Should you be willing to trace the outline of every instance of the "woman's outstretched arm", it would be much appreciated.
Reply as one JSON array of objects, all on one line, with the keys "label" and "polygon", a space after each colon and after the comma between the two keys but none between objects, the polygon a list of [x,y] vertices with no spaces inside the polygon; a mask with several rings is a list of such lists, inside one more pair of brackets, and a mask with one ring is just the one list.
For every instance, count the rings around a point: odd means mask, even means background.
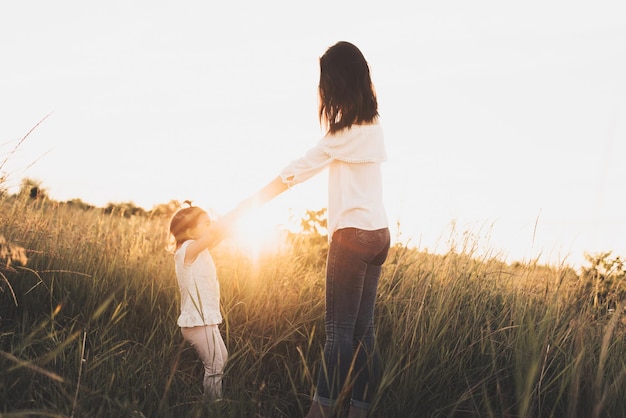
[{"label": "woman's outstretched arm", "polygon": [[249,199],[253,205],[260,206],[264,204],[273,199],[286,190],[287,190],[288,186],[283,182],[280,176],[278,176],[257,192]]},{"label": "woman's outstretched arm", "polygon": [[207,248],[211,249],[217,245],[229,234],[233,231],[235,225],[239,218],[249,211],[266,203],[285,191],[289,187],[282,181],[281,177],[277,177],[250,197],[242,201],[235,209],[228,213],[211,226],[210,235],[205,238],[207,242],[205,244]]}]

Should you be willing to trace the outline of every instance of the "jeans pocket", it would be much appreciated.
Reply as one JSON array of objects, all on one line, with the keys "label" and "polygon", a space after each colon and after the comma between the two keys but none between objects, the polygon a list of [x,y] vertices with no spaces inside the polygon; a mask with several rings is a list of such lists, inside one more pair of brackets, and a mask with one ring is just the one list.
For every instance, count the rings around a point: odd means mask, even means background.
[{"label": "jeans pocket", "polygon": [[384,230],[377,230],[373,231],[357,229],[356,231],[356,238],[360,243],[368,245],[372,245],[377,243],[383,240]]}]

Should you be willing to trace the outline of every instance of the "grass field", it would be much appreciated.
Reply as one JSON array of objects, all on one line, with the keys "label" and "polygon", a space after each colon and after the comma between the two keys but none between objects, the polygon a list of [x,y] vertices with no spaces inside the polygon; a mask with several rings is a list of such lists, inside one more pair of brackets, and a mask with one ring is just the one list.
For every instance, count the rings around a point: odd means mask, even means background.
[{"label": "grass field", "polygon": [[[301,417],[308,409],[323,345],[324,245],[302,236],[273,252],[267,251],[252,259],[233,242],[226,242],[213,252],[221,284],[224,321],[221,328],[230,356],[224,383],[225,399],[216,403],[202,402],[201,365],[191,347],[184,343],[176,322],[179,296],[171,256],[166,250],[168,218],[128,217],[68,205],[5,197],[0,200],[0,237],[27,250],[27,265],[0,259],[0,417]],[[436,256],[400,245],[393,246],[381,279],[376,317],[378,342],[385,370],[371,413],[375,417],[626,417],[626,334],[623,307],[616,292],[599,294],[599,286],[608,283],[606,276],[584,276],[565,266],[557,268],[532,264],[505,264],[468,242],[458,251]],[[623,266],[611,276],[611,287],[624,285]]]}]

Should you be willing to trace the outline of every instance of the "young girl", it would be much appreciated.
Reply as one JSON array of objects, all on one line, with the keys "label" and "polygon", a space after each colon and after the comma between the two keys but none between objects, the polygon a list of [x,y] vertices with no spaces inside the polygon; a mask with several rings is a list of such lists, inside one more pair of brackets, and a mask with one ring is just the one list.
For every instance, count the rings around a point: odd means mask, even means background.
[{"label": "young girl", "polygon": [[218,223],[213,224],[207,212],[198,207],[190,207],[179,210],[172,218],[170,224],[170,232],[175,241],[175,270],[179,286],[181,298],[180,314],[177,321],[183,336],[196,350],[204,366],[203,388],[205,396],[212,401],[222,398],[222,377],[228,354],[218,326],[222,321],[220,309],[220,292],[215,265],[209,250],[221,241],[243,207],[238,210],[233,211]]},{"label": "young girl", "polygon": [[327,129],[326,135],[301,158],[294,161],[282,170],[279,176],[258,192],[252,200],[259,203],[267,202],[292,186],[302,182],[325,169],[329,168],[328,197],[328,224],[330,243],[326,271],[326,310],[325,317],[326,339],[314,400],[307,417],[329,417],[344,388],[351,389],[350,418],[366,416],[377,385],[379,361],[374,348],[374,307],[379,277],[390,246],[390,237],[383,199],[381,164],[386,158],[383,134],[378,119],[377,101],[367,62],[359,49],[351,43],[339,42],[328,49],[320,59],[320,77],[318,90],[320,99],[319,115],[321,124]]}]

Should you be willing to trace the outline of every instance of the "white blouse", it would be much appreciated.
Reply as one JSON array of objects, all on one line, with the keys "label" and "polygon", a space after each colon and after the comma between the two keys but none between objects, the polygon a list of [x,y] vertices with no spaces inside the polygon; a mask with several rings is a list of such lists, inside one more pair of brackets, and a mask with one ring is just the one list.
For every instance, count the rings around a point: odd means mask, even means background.
[{"label": "white blouse", "polygon": [[353,227],[366,230],[374,230],[388,227],[388,222],[383,203],[383,194],[381,164],[387,159],[382,128],[378,123],[371,125],[354,125],[335,134],[327,134],[311,149],[303,157],[293,161],[281,171],[280,176],[283,182],[289,187],[301,183],[322,171],[325,167],[329,166],[328,187],[328,223],[329,241],[335,231],[342,228]]},{"label": "white blouse", "polygon": [[222,320],[220,309],[220,289],[214,262],[207,248],[200,252],[192,264],[185,264],[184,260],[187,247],[193,240],[189,240],[184,242],[175,253],[175,268],[181,296],[181,312],[177,321],[179,327],[191,327],[216,324],[220,324]]}]

